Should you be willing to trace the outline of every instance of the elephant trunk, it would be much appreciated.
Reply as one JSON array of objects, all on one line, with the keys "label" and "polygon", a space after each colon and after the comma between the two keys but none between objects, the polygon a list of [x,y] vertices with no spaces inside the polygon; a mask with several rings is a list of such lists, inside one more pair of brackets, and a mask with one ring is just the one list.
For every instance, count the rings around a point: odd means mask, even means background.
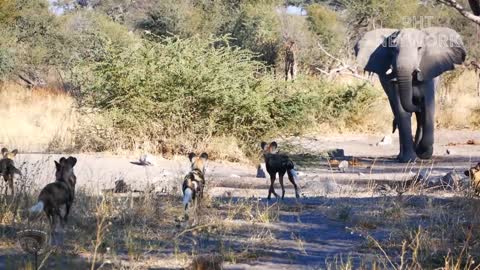
[{"label": "elephant trunk", "polygon": [[412,79],[412,75],[410,74],[399,74],[398,77],[398,90],[401,104],[404,110],[408,112],[419,112],[420,110],[418,106],[413,103],[413,94]]}]

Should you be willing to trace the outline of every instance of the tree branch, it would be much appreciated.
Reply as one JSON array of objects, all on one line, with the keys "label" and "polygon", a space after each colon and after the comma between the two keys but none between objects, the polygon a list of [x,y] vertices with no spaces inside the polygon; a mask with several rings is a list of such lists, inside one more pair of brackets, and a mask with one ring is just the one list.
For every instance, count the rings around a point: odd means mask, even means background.
[{"label": "tree branch", "polygon": [[[372,84],[368,77],[367,78],[358,74],[355,68],[349,65],[340,59],[336,57],[331,54],[324,48],[320,42],[317,42],[318,46],[322,52],[330,58],[339,63],[336,68],[331,68],[328,70],[324,70],[317,67],[316,66],[316,70],[324,74],[330,78],[331,79],[332,79],[337,75],[346,75],[354,77],[368,82]],[[350,72],[345,72],[347,70]]]},{"label": "tree branch", "polygon": [[[440,3],[442,3],[455,9],[463,16],[468,19],[479,25],[480,25],[480,16],[477,16],[473,14],[474,13],[468,11],[461,5],[455,0],[436,0]],[[472,4],[472,9],[475,10],[477,6],[473,5]]]}]

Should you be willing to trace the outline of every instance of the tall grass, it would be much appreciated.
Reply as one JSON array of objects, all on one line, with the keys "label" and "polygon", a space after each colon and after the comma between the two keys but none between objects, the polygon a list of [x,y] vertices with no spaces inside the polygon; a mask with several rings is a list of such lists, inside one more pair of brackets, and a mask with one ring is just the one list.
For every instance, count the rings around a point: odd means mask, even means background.
[{"label": "tall grass", "polygon": [[71,138],[70,129],[74,127],[76,122],[76,114],[74,108],[74,99],[60,90],[45,88],[27,89],[14,84],[7,84],[0,84],[0,99],[3,103],[0,107],[0,145],[12,148],[17,148],[23,151],[44,151],[48,149],[53,141],[66,147]]}]

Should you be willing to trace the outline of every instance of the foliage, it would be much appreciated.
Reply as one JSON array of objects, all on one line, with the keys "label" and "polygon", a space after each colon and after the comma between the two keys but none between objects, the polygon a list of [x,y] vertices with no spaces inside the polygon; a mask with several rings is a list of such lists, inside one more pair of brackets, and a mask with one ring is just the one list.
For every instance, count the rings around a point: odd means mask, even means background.
[{"label": "foliage", "polygon": [[344,5],[348,12],[349,25],[354,28],[365,27],[370,28],[397,28],[412,27],[410,24],[411,20],[415,13],[419,5],[418,0],[341,0],[342,5]]},{"label": "foliage", "polygon": [[244,5],[232,31],[232,35],[235,39],[234,44],[246,49],[259,53],[259,59],[263,61],[268,65],[274,65],[276,61],[277,55],[282,43],[279,18],[275,11],[276,6],[274,1],[259,1],[259,3]]},{"label": "foliage", "polygon": [[318,37],[323,45],[324,46],[334,51],[338,51],[342,43],[342,38],[345,34],[345,30],[343,24],[339,19],[337,13],[330,9],[326,6],[319,4],[313,4],[307,7],[307,12],[308,16],[307,19],[310,25],[312,31],[318,35]]},{"label": "foliage", "polygon": [[[325,121],[340,121],[347,116],[358,103],[367,104],[366,97],[361,88],[348,88],[344,91],[329,88],[330,85],[306,78],[299,79],[296,83],[279,82],[268,73],[264,73],[265,67],[262,63],[253,59],[255,55],[248,51],[229,46],[228,40],[206,39],[196,36],[188,39],[168,38],[161,43],[146,42],[139,48],[134,51],[110,47],[106,58],[95,65],[93,75],[83,83],[86,90],[86,99],[90,105],[107,115],[113,127],[130,139],[130,143],[136,143],[135,139],[142,138],[152,141],[166,140],[180,136],[186,136],[199,142],[212,136],[227,136],[233,134],[245,145],[255,145],[259,138],[277,133],[282,130],[296,132],[318,120]],[[213,46],[220,43],[227,44],[223,46]]]}]

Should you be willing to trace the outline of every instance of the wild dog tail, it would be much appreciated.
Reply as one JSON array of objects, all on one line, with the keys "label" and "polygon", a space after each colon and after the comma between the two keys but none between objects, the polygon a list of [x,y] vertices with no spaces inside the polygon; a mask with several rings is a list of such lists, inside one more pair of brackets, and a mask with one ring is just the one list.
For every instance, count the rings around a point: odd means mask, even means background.
[{"label": "wild dog tail", "polygon": [[295,169],[290,169],[289,172],[289,174],[293,176],[294,180],[297,181],[299,180],[299,178],[298,174]]},{"label": "wild dog tail", "polygon": [[287,170],[291,170],[294,169],[294,165],[293,161],[289,160],[285,163],[284,163]]},{"label": "wild dog tail", "polygon": [[193,191],[192,189],[187,187],[184,192],[183,201],[184,208],[186,211],[189,202],[191,201],[193,195]]},{"label": "wild dog tail", "polygon": [[33,206],[29,209],[29,212],[33,214],[33,213],[37,214],[41,212],[42,210],[43,212],[44,207],[44,205],[43,201],[40,201],[38,202]]},{"label": "wild dog tail", "polygon": [[286,165],[287,171],[288,169],[288,174],[289,174],[296,180],[294,181],[298,181],[299,177],[298,179],[298,174],[294,168],[294,163],[290,160],[289,160]]}]

